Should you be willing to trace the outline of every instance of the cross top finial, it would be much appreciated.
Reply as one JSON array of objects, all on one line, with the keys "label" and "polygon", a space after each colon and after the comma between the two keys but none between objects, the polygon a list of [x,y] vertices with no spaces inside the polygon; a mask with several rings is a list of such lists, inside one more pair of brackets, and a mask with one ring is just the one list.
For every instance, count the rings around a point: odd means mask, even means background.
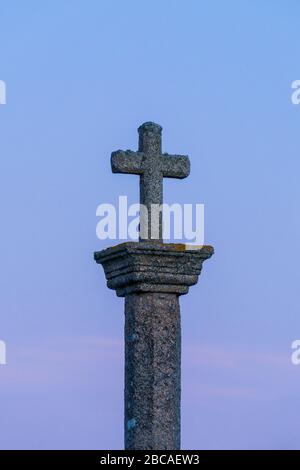
[{"label": "cross top finial", "polygon": [[151,121],[147,121],[139,126],[138,131],[139,132],[147,131],[151,131],[156,133],[160,133],[161,135],[162,130],[162,126],[158,124]]},{"label": "cross top finial", "polygon": [[139,151],[146,153],[161,153],[161,140],[162,128],[160,125],[153,122],[145,122],[138,128],[139,138]]}]

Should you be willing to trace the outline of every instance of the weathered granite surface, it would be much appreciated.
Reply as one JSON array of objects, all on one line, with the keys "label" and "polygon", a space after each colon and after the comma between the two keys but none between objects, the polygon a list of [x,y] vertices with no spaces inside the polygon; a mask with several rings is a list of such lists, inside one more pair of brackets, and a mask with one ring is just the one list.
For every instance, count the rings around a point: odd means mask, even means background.
[{"label": "weathered granite surface", "polygon": [[[205,246],[198,249],[189,249],[183,244],[162,244],[162,216],[160,212],[158,219],[152,218],[152,207],[163,204],[163,177],[184,178],[190,173],[190,164],[188,156],[162,154],[161,137],[162,128],[157,124],[148,122],[139,127],[139,145],[138,152],[120,150],[111,154],[111,165],[113,173],[127,173],[140,175],[140,203],[148,208],[147,220],[141,212],[140,223],[140,242],[128,242],[94,253],[94,259],[104,267],[108,288],[115,290],[118,296],[125,297],[125,448],[133,450],[180,450],[180,386],[181,336],[179,296],[188,292],[189,287],[197,283],[204,261],[213,255],[213,247]],[[156,236],[151,231],[151,219],[155,219],[154,229]]]},{"label": "weathered granite surface", "polygon": [[108,287],[115,290],[118,296],[124,296],[134,292],[156,292],[175,293],[179,295],[187,293],[190,286],[196,284],[202,268],[203,261],[211,257],[214,249],[210,246],[204,246],[200,249],[186,249],[186,245],[182,244],[165,244],[157,242],[156,243],[148,242],[127,242],[95,253],[94,257],[98,264],[102,264],[105,272]]},{"label": "weathered granite surface", "polygon": [[200,249],[188,249],[182,244],[168,244],[148,242],[127,242],[95,253],[95,259],[98,264],[102,264],[105,272],[108,287],[115,290],[118,296],[125,296],[125,448],[149,450],[166,449],[172,450],[180,449],[180,397],[181,393],[180,382],[181,336],[179,295],[186,294],[190,286],[196,284],[204,261],[213,255],[213,247],[205,246]]},{"label": "weathered granite surface", "polygon": [[165,449],[172,450],[180,449],[180,401],[181,389],[180,373],[181,351],[181,334],[179,300],[177,294],[144,292],[127,295],[125,301],[125,420],[124,424],[126,449],[143,450]]},{"label": "weathered granite surface", "polygon": [[[111,153],[111,165],[113,173],[119,173],[136,174],[140,176],[140,204],[143,204],[147,209],[148,218],[145,222],[142,216],[140,222],[140,240],[151,240],[151,217],[155,218],[154,210],[152,205],[161,205],[163,202],[163,178],[165,177],[182,179],[188,176],[190,172],[190,162],[188,157],[183,155],[170,155],[166,153],[162,154],[161,136],[162,130],[161,126],[152,122],[147,122],[139,127],[139,145],[138,152],[119,150]],[[162,215],[160,211],[158,221],[157,234],[152,233],[152,237],[158,241],[162,241]]]}]

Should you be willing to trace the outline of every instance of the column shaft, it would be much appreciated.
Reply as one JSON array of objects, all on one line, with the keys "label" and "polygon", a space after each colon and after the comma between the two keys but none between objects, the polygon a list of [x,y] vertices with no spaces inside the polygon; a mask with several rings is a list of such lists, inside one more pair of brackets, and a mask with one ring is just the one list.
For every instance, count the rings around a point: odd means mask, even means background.
[{"label": "column shaft", "polygon": [[141,292],[127,295],[125,299],[125,448],[132,450],[175,450],[180,449],[180,401],[181,387],[180,383],[181,351],[181,333],[179,299],[178,294]]}]

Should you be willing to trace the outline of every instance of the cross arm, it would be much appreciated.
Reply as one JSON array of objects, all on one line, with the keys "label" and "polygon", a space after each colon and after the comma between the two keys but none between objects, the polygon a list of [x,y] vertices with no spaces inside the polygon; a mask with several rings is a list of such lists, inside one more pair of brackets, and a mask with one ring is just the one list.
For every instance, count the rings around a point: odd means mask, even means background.
[{"label": "cross arm", "polygon": [[190,172],[190,161],[188,156],[180,155],[176,155],[162,154],[162,171],[164,177],[177,178],[181,179],[187,177]]},{"label": "cross arm", "polygon": [[140,174],[142,173],[142,155],[137,152],[134,152],[129,150],[123,151],[124,150],[119,150],[111,153],[111,164],[112,172],[115,173]]}]

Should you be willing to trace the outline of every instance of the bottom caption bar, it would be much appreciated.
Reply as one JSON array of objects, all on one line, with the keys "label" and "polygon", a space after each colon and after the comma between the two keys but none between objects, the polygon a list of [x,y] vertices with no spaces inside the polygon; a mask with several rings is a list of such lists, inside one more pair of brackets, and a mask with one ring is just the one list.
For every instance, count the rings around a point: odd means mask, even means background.
[{"label": "bottom caption bar", "polygon": [[248,463],[255,462],[269,461],[276,454],[277,461],[286,464],[288,455],[293,453],[293,451],[207,451],[196,451],[192,450],[186,451],[101,451],[92,450],[90,451],[82,450],[53,450],[23,451],[19,450],[11,451],[0,450],[0,463],[0,468],[7,468],[1,465],[5,463],[8,464],[21,463],[23,468],[30,463],[30,468],[42,468],[43,464],[50,465],[65,464],[72,465],[73,468],[80,468],[87,469],[100,468],[104,466],[120,466],[124,468],[135,468],[142,465],[187,465],[191,466],[205,464],[210,464],[216,462],[223,464],[230,462],[235,462],[240,466],[246,459]]}]

